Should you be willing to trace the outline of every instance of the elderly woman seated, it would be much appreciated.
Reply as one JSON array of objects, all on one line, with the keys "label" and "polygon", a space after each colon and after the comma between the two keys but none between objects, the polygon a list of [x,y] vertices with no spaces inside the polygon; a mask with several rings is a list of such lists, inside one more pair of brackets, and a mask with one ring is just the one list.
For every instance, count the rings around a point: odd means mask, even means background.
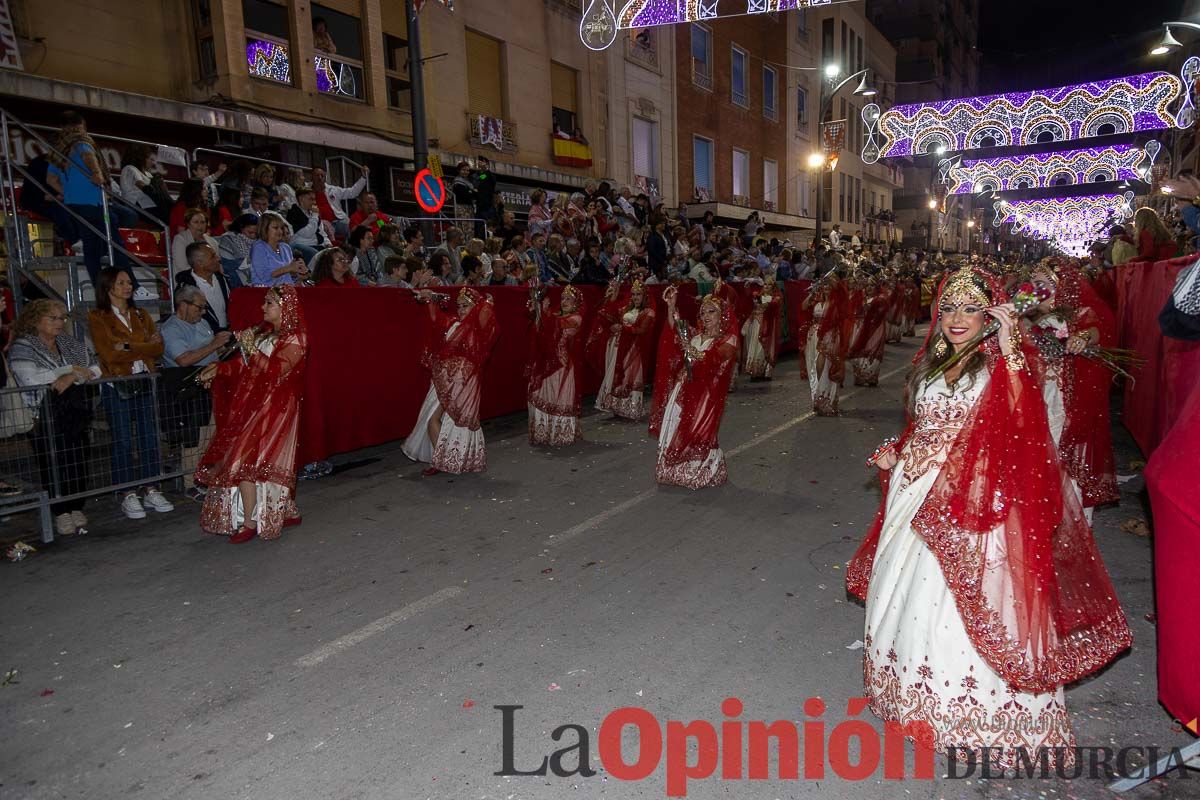
[{"label": "elderly woman seated", "polygon": [[[84,344],[64,330],[68,317],[66,307],[57,301],[37,299],[24,306],[13,327],[14,340],[9,351],[9,364],[18,385],[30,387],[49,385],[42,391],[23,393],[24,401],[34,412],[36,419],[30,438],[38,463],[42,486],[54,497],[65,497],[85,491],[90,447],[91,403],[83,384],[100,376],[101,372]],[[51,507],[57,532],[61,535],[87,532],[88,521],[83,512],[84,498],[55,502]]]}]

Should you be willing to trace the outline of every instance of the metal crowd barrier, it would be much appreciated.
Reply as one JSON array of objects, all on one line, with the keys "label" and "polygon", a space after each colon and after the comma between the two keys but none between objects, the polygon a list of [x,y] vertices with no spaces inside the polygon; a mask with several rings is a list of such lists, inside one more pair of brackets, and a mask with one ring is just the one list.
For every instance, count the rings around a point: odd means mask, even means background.
[{"label": "metal crowd barrier", "polygon": [[[0,390],[0,487],[0,515],[6,539],[29,534],[38,526],[43,543],[53,541],[52,519],[65,504],[157,483],[168,497],[190,487],[195,468],[213,434],[211,398],[199,385],[187,389],[192,368],[177,368],[152,374],[88,381],[59,394],[49,385],[26,387],[10,385]],[[112,512],[121,514],[114,501]]]}]

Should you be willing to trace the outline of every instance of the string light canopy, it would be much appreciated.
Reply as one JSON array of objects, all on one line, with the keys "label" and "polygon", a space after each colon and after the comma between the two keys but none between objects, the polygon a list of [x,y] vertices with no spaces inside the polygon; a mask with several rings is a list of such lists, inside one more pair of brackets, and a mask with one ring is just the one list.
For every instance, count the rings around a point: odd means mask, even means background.
[{"label": "string light canopy", "polygon": [[1153,140],[1144,149],[1133,145],[1113,145],[1105,147],[1068,150],[1047,153],[987,159],[948,161],[949,194],[966,194],[989,191],[994,192],[1093,183],[1148,179],[1151,167],[1161,145]]},{"label": "string light canopy", "polygon": [[1029,145],[1176,127],[1177,123],[1167,108],[1184,93],[1180,78],[1165,72],[1155,72],[1101,81],[1031,91],[963,98],[929,103],[898,105],[883,113],[877,104],[867,105],[861,114],[867,127],[867,139],[861,156],[866,163],[875,163],[881,158],[934,153],[940,150],[965,151],[991,147]]},{"label": "string light canopy", "polygon": [[1120,194],[1106,194],[1087,197],[1067,197],[1014,201],[999,201],[994,204],[995,216],[993,224],[998,227],[1005,223],[1012,223],[1012,232],[1046,239],[1064,251],[1077,255],[1086,253],[1091,243],[1104,234],[1107,226],[1124,222],[1133,216],[1133,191]]},{"label": "string light canopy", "polygon": [[620,30],[637,29],[654,26],[716,19],[720,17],[775,13],[826,5],[847,0],[744,0],[744,10],[732,10],[738,7],[729,1],[723,4],[718,0],[585,0],[579,31],[582,43],[592,50],[604,50],[612,44]]}]

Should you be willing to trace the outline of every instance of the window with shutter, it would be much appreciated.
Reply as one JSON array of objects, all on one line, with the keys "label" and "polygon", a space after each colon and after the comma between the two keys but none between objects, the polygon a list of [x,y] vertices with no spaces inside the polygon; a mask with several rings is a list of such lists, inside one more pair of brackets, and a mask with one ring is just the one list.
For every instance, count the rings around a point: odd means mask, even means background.
[{"label": "window with shutter", "polygon": [[748,152],[734,148],[733,153],[733,193],[736,198],[749,198],[749,167],[750,157]]},{"label": "window with shutter", "polygon": [[473,31],[466,30],[468,81],[468,99],[471,112],[497,118],[503,118],[503,68],[501,54],[501,42]]},{"label": "window with shutter", "polygon": [[552,111],[554,121],[565,134],[573,134],[577,124],[577,89],[578,71],[552,61],[551,67]]},{"label": "window with shutter", "polygon": [[706,190],[710,197],[713,192],[712,170],[713,166],[713,144],[711,140],[694,135],[693,140],[694,184],[696,188]]},{"label": "window with shutter", "polygon": [[632,122],[633,168],[634,175],[658,179],[658,164],[656,140],[656,131],[657,123],[640,118],[634,117]]},{"label": "window with shutter", "polygon": [[769,159],[763,159],[763,194],[764,204],[770,203],[772,209],[776,209],[778,201],[777,196],[778,174],[777,162]]}]

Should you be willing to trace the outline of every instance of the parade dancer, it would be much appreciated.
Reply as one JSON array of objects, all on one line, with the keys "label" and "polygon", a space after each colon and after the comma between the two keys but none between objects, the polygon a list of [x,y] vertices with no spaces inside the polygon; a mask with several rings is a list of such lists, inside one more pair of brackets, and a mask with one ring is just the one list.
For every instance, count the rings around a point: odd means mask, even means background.
[{"label": "parade dancer", "polygon": [[497,337],[497,326],[491,298],[467,286],[460,290],[455,300],[455,314],[440,307],[450,302],[450,296],[423,290],[416,294],[418,301],[427,304],[431,326],[429,338],[421,362],[431,371],[431,382],[415,426],[402,447],[404,454],[412,460],[431,464],[421,472],[427,477],[442,472],[458,474],[484,471],[486,467],[485,443],[479,419],[482,389],[482,372]]},{"label": "parade dancer", "polygon": [[[994,763],[1011,769],[1020,748],[1069,748],[1050,752],[1051,763],[1071,764],[1073,741],[1062,687],[1103,667],[1131,644],[1130,631],[1076,497],[1063,489],[1063,468],[1056,456],[1037,379],[1030,368],[1037,351],[1022,344],[1018,317],[993,278],[966,267],[948,278],[938,296],[933,324],[908,380],[910,425],[899,441],[886,441],[868,461],[880,469],[885,495],[869,535],[848,566],[847,589],[866,602],[864,685],[872,710],[885,721],[928,724],[936,750],[1000,748],[989,753]],[[981,332],[989,318],[996,319],[998,332],[941,374],[936,374]]]},{"label": "parade dancer", "polygon": [[811,310],[812,319],[803,356],[810,386],[810,393],[815,413],[820,416],[838,416],[838,397],[840,385],[844,379],[846,341],[845,330],[849,300],[845,282],[831,271],[816,284],[802,305],[807,310]]},{"label": "parade dancer", "polygon": [[597,410],[612,412],[613,416],[631,420],[645,419],[644,387],[652,360],[655,311],[642,282],[634,280],[627,298],[619,299],[620,282],[609,282],[604,304],[597,314],[595,326],[589,339],[588,350],[597,369],[602,372],[603,378],[596,400]]},{"label": "parade dancer", "polygon": [[751,380],[770,380],[775,366],[780,343],[780,331],[779,327],[782,299],[774,279],[769,279],[762,287],[751,292],[752,310],[742,329],[743,353],[742,372],[750,376]]},{"label": "parade dancer", "polygon": [[701,304],[697,324],[690,325],[680,317],[676,304],[677,288],[671,285],[663,294],[667,307],[667,321],[660,336],[653,406],[649,430],[658,440],[656,479],[659,483],[695,489],[724,484],[727,480],[726,461],[717,439],[730,381],[737,362],[738,344],[736,315],[729,303],[714,294],[705,297]]},{"label": "parade dancer", "polygon": [[528,374],[527,398],[529,421],[529,440],[531,445],[564,446],[583,439],[580,424],[582,380],[582,328],[584,310],[580,290],[570,285],[562,290],[558,311],[551,311],[550,298],[531,298],[528,309],[534,318]]},{"label": "parade dancer", "polygon": [[854,375],[854,385],[859,386],[877,387],[884,352],[887,320],[886,319],[890,304],[890,298],[876,282],[874,278],[869,278],[864,292],[865,302],[861,324],[856,335],[852,338],[847,355],[850,361]]},{"label": "parade dancer", "polygon": [[307,346],[307,330],[295,287],[284,285],[267,290],[263,306],[263,327],[240,332],[235,339],[243,356],[208,364],[197,376],[202,385],[211,385],[217,430],[195,471],[195,483],[208,487],[201,514],[201,528],[210,533],[230,536],[229,542],[239,545],[255,537],[271,540],[280,536],[283,528],[301,523],[295,500],[297,444]]}]

